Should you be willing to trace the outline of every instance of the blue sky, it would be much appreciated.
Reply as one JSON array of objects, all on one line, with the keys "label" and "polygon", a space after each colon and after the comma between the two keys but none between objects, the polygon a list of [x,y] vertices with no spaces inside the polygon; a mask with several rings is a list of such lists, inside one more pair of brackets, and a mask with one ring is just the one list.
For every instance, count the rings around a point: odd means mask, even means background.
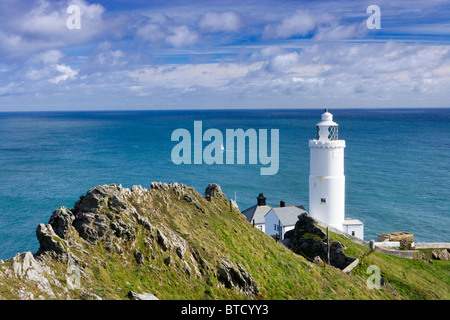
[{"label": "blue sky", "polygon": [[[367,108],[450,107],[450,1],[137,1],[114,0],[100,1],[68,0],[56,1],[2,0],[0,4],[0,111],[43,110],[98,110],[256,108]],[[381,29],[368,29],[366,23],[370,15],[366,11],[369,5],[377,5],[381,11]],[[80,7],[80,29],[69,29],[66,23],[71,14],[66,11],[71,4]]]}]

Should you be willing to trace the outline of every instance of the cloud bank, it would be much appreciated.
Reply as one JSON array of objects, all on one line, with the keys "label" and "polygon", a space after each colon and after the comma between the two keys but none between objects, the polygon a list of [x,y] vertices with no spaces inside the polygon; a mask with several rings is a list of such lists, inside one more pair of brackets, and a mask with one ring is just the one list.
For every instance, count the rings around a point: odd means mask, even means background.
[{"label": "cloud bank", "polygon": [[[407,2],[401,7],[386,1],[380,4],[383,22],[380,30],[367,30],[365,7],[348,2],[286,2],[281,5],[279,1],[255,2],[186,3],[176,1],[164,6],[158,3],[133,7],[118,1],[15,1],[8,0],[0,2],[0,110],[65,110],[197,108],[254,108],[391,107],[448,107],[450,82],[450,33],[446,19],[450,11],[445,2],[434,1],[432,6],[415,1]],[[76,30],[67,29],[66,22],[70,15],[66,10],[69,5],[80,6],[81,28]]]}]

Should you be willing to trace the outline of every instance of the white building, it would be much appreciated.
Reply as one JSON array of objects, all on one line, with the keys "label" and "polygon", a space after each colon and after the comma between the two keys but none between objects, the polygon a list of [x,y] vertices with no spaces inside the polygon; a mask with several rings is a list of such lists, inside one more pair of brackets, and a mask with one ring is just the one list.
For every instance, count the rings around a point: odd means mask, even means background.
[{"label": "white building", "polygon": [[338,124],[333,121],[333,115],[326,110],[322,115],[321,120],[316,126],[316,139],[309,141],[310,155],[309,198],[309,213],[313,218],[342,231],[353,233],[363,240],[363,224],[357,220],[345,220],[345,186],[344,163],[344,148],[346,147],[345,140],[338,140]]},{"label": "white building", "polygon": [[294,229],[295,225],[298,220],[298,216],[307,212],[302,206],[286,206],[284,207],[271,208],[265,216],[265,233],[269,235],[274,236],[278,235],[278,239],[283,240],[286,232],[290,230]]},{"label": "white building", "polygon": [[343,231],[348,234],[354,236],[363,240],[364,238],[364,227],[362,222],[356,219],[347,218],[343,223]]}]

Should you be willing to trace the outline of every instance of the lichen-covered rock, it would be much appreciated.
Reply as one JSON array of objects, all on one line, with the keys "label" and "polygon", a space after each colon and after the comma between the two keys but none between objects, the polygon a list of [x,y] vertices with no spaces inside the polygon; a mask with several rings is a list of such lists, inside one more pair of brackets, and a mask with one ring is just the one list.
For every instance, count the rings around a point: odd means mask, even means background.
[{"label": "lichen-covered rock", "polygon": [[144,257],[142,253],[140,251],[136,250],[135,249],[134,255],[135,259],[138,264],[144,264]]},{"label": "lichen-covered rock", "polygon": [[36,235],[38,240],[40,244],[40,247],[37,253],[38,255],[44,253],[48,253],[55,256],[59,260],[62,262],[67,262],[69,257],[62,240],[54,231],[50,224],[45,225],[41,223],[38,226],[36,230]]},{"label": "lichen-covered rock", "polygon": [[245,269],[241,264],[237,263],[236,267],[230,262],[225,258],[223,257],[220,264],[217,269],[218,275],[218,279],[225,287],[230,289],[235,288],[251,298],[258,294],[259,290],[257,285],[253,278]]},{"label": "lichen-covered rock", "polygon": [[213,197],[219,197],[217,198],[224,197],[224,195],[219,185],[215,183],[210,183],[207,187],[205,191],[205,198],[209,200]]},{"label": "lichen-covered rock", "polygon": [[73,214],[70,210],[63,206],[55,210],[52,214],[49,220],[48,225],[49,223],[52,227],[54,231],[60,238],[65,239],[67,233],[74,219],[75,218]]},{"label": "lichen-covered rock", "polygon": [[136,212],[134,208],[127,200],[125,195],[130,191],[114,184],[108,185],[98,186],[89,190],[86,195],[81,197],[72,210],[75,214],[72,224],[82,238],[94,244],[98,241],[105,241],[109,249],[111,248],[114,236],[124,241],[132,241],[135,237],[135,232],[133,223],[124,221],[121,214],[126,215]]},{"label": "lichen-covered rock", "polygon": [[[37,288],[48,295],[52,298],[56,297],[53,292],[49,281],[46,276],[52,274],[51,270],[47,267],[34,258],[34,255],[30,252],[26,252],[24,253],[18,253],[11,259],[13,263],[13,268],[15,276],[19,278],[27,281],[36,284]],[[20,292],[21,299],[33,299],[37,298],[32,291],[22,290],[21,294]]]},{"label": "lichen-covered rock", "polygon": [[127,295],[128,298],[132,300],[159,300],[155,295],[148,293],[146,293],[138,294],[132,291],[129,291]]}]

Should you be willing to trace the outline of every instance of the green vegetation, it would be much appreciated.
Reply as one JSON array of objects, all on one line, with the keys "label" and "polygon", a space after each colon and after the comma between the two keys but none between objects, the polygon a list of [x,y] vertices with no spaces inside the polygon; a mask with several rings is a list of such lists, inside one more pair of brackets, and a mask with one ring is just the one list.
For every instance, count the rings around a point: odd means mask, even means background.
[{"label": "green vegetation", "polygon": [[[390,256],[377,252],[371,252],[369,248],[356,244],[341,235],[332,234],[332,238],[342,243],[347,247],[346,254],[360,259],[360,262],[356,268],[352,270],[352,275],[366,277],[370,275],[366,273],[368,266],[373,265],[378,266],[381,272],[382,279],[387,282],[387,286],[398,291],[398,294],[405,299],[441,299],[446,300],[450,299],[450,261],[431,260],[421,259],[413,260]],[[419,250],[423,252],[430,252],[430,250]]]},{"label": "green vegetation", "polygon": [[[55,297],[40,292],[34,281],[23,278],[8,276],[8,270],[12,270],[12,261],[0,265],[0,299],[16,299],[23,298],[20,292],[34,290],[34,298],[40,297],[58,299],[91,299],[97,296],[103,299],[126,299],[128,291],[152,293],[160,299],[248,299],[252,298],[236,288],[227,288],[219,281],[218,267],[224,257],[235,265],[242,265],[258,285],[258,293],[253,299],[450,299],[450,261],[435,261],[431,264],[422,260],[410,260],[384,255],[352,242],[341,235],[330,233],[331,238],[344,244],[347,255],[360,259],[360,263],[349,276],[338,269],[321,263],[315,264],[307,261],[249,224],[237,209],[231,210],[225,195],[215,196],[209,201],[193,189],[183,186],[181,195],[174,192],[173,188],[148,190],[146,198],[130,192],[128,203],[133,206],[135,213],[149,220],[151,228],[138,224],[129,212],[114,213],[107,210],[99,212],[134,226],[135,239],[121,242],[115,239],[116,249],[108,248],[104,242],[90,243],[81,238],[72,225],[64,243],[82,267],[80,284],[82,289],[66,289],[67,265],[49,256],[43,256],[40,261],[50,268],[51,287]],[[173,246],[165,250],[157,240],[157,229],[169,236],[173,234],[184,243],[184,252],[177,251]],[[379,266],[384,282],[380,289],[369,289],[366,283],[368,275],[366,271],[369,265]],[[143,255],[143,262],[139,264],[135,256],[136,250]]]}]

